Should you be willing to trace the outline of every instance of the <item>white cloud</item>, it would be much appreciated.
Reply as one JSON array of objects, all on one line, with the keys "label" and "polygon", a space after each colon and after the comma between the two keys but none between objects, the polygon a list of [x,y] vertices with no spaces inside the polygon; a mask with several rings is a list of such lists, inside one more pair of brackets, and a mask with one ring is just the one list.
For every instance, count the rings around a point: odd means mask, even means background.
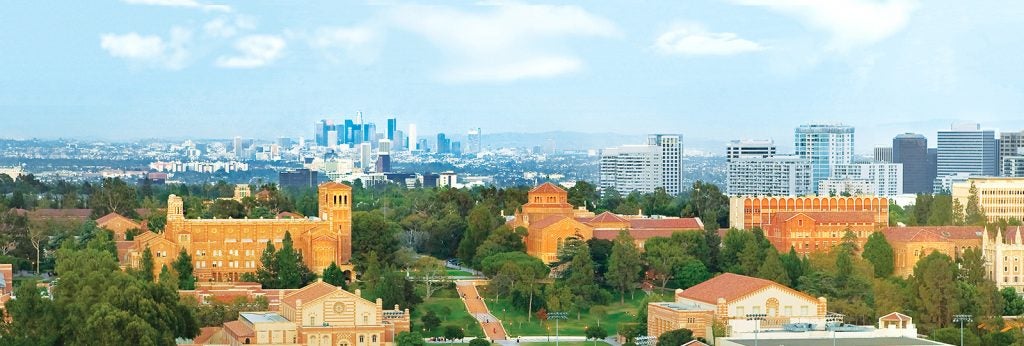
[{"label": "white cloud", "polygon": [[269,35],[251,35],[240,38],[235,44],[235,48],[242,55],[236,56],[222,56],[217,59],[216,64],[218,66],[228,68],[254,68],[264,66],[274,61],[280,57],[286,45],[285,40],[279,36]]},{"label": "white cloud", "polygon": [[833,36],[828,48],[832,50],[843,51],[856,46],[868,45],[882,40],[902,30],[906,25],[912,12],[918,8],[918,0],[752,0],[732,0],[742,5],[764,7],[781,13],[799,18],[808,26],[826,31]]},{"label": "white cloud", "polygon": [[440,77],[444,80],[456,82],[508,81],[526,78],[550,77],[578,71],[582,66],[582,61],[569,51],[566,39],[572,37],[614,37],[620,35],[618,29],[612,22],[592,14],[577,6],[530,5],[517,3],[502,2],[484,6],[485,10],[481,12],[469,12],[443,6],[402,6],[392,9],[389,18],[393,24],[425,37],[452,60]]},{"label": "white cloud", "polygon": [[208,36],[218,38],[228,38],[233,37],[241,31],[254,29],[256,26],[256,20],[250,16],[242,15],[238,15],[233,17],[222,17],[211,20],[204,24],[203,29],[204,33]]},{"label": "white cloud", "polygon": [[204,4],[194,0],[122,0],[126,3],[136,5],[148,5],[173,7],[196,8],[206,11],[231,12],[231,7],[227,5],[217,4]]},{"label": "white cloud", "polygon": [[740,38],[736,34],[727,32],[716,33],[707,31],[704,27],[697,24],[676,25],[670,30],[661,34],[655,41],[654,48],[658,51],[665,54],[694,55],[732,55],[759,51],[766,48],[755,42]]},{"label": "white cloud", "polygon": [[330,62],[337,63],[347,60],[362,64],[369,64],[375,61],[379,54],[383,34],[383,30],[376,26],[363,25],[350,27],[319,27],[313,33],[290,31],[285,32],[286,38],[304,40],[309,46],[319,52]]},{"label": "white cloud", "polygon": [[170,38],[166,40],[160,36],[152,35],[141,35],[134,32],[126,34],[104,34],[100,36],[100,47],[108,52],[111,56],[124,59],[134,63],[159,66],[171,69],[178,69],[183,68],[189,55],[185,46],[191,41],[191,32],[185,28],[175,27],[171,29]]}]

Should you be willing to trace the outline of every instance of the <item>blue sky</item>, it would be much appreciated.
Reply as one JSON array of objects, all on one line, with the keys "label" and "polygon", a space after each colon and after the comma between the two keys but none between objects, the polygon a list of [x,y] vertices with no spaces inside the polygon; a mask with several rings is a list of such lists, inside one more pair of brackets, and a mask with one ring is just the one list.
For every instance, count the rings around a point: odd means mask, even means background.
[{"label": "blue sky", "polygon": [[179,138],[309,136],[315,119],[348,117],[359,111],[382,128],[385,116],[396,115],[402,127],[415,122],[421,134],[481,127],[488,133],[563,130],[630,133],[679,132],[693,138],[773,138],[784,148],[791,145],[793,126],[810,121],[843,122],[857,127],[858,152],[866,152],[905,130],[923,133],[934,139],[935,131],[961,121],[981,122],[984,127],[1006,130],[1024,129],[1024,3],[1011,1],[818,0],[604,1],[545,3],[493,1],[473,2],[328,1],[324,2],[176,0],[10,2],[0,14],[0,137]]}]

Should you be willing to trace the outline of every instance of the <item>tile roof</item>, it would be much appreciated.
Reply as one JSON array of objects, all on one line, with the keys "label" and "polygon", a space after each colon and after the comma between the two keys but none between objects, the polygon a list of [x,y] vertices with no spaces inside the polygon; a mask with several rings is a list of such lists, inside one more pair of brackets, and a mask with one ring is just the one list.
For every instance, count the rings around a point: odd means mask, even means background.
[{"label": "tile roof", "polygon": [[669,218],[665,219],[633,219],[629,220],[630,229],[669,229],[680,230],[703,229],[701,222],[698,218]]},{"label": "tile roof", "polygon": [[910,241],[919,242],[938,242],[956,239],[981,239],[985,227],[975,226],[917,226],[913,227],[889,227],[882,230],[887,240],[891,242],[893,241],[906,242]]},{"label": "tile roof", "polygon": [[348,185],[332,181],[319,185],[319,188],[340,188],[346,190],[351,190],[352,188]]},{"label": "tile roof", "polygon": [[224,328],[232,335],[236,337],[250,337],[255,336],[254,331],[247,325],[241,321],[236,320],[224,323]]},{"label": "tile roof", "polygon": [[698,340],[692,340],[682,345],[680,346],[710,346]]},{"label": "tile roof", "polygon": [[874,217],[875,213],[868,211],[845,211],[843,212],[782,212],[776,213],[774,217],[780,220],[788,220],[800,214],[802,214],[818,222],[829,223],[859,222],[866,223],[873,223],[875,219]]},{"label": "tile roof", "polygon": [[91,215],[92,211],[91,209],[58,209],[40,208],[42,209],[28,210],[20,209],[16,210],[19,214],[24,214],[31,218],[62,218],[69,219],[88,220]]},{"label": "tile roof", "polygon": [[592,223],[625,223],[630,222],[616,214],[606,211],[585,222]]},{"label": "tile roof", "polygon": [[199,345],[204,344],[209,340],[217,333],[221,331],[224,327],[202,327],[198,336],[193,339],[193,344]]},{"label": "tile roof", "polygon": [[727,303],[769,286],[776,286],[797,295],[809,300],[816,301],[816,299],[804,293],[792,289],[786,286],[769,280],[741,275],[732,273],[724,273],[680,292],[676,296],[710,304],[717,304],[718,298],[724,298]]},{"label": "tile roof", "polygon": [[898,312],[893,312],[879,318],[880,321],[895,321],[899,322],[906,321],[910,321],[913,319],[909,316]]},{"label": "tile roof", "polygon": [[118,213],[112,212],[97,219],[96,222],[97,224],[101,225],[114,219],[119,218],[128,219]]},{"label": "tile roof", "polygon": [[529,191],[529,193],[556,193],[567,194],[567,191],[559,187],[554,184],[549,182],[545,182]]},{"label": "tile roof", "polygon": [[548,227],[565,219],[572,219],[568,217],[563,215],[554,215],[545,218],[537,222],[531,223],[529,228],[538,229],[542,229]]},{"label": "tile roof", "polygon": [[308,302],[322,297],[339,290],[339,288],[321,281],[317,281],[299,290],[284,297],[281,303],[286,304],[292,307],[296,307],[296,302],[301,299],[304,302]]}]

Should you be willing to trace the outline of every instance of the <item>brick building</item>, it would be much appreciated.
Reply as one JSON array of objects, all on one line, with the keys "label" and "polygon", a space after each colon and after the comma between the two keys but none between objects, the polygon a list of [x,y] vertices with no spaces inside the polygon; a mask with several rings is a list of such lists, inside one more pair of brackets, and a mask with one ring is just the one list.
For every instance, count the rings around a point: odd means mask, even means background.
[{"label": "brick building", "polygon": [[921,258],[935,251],[939,252],[956,259],[968,248],[980,249],[985,228],[978,226],[920,226],[918,227],[888,227],[882,231],[894,251],[894,274],[899,276],[906,277],[913,273],[913,269]]}]

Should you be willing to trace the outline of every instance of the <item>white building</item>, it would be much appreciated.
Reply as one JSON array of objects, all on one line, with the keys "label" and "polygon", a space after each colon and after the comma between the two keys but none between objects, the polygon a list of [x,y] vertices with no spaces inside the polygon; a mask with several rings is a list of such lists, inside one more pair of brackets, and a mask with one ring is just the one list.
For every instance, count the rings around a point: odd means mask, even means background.
[{"label": "white building", "polygon": [[452,171],[446,171],[448,172],[443,172],[439,174],[438,187],[457,187],[457,174]]},{"label": "white building", "polygon": [[813,193],[811,160],[795,156],[783,156],[765,157],[756,156],[752,157],[734,157],[727,165],[727,195],[732,196],[800,196],[809,195]]},{"label": "white building", "polygon": [[1022,227],[1016,226],[1007,230],[1005,237],[1002,229],[998,230],[995,238],[990,237],[988,232],[982,232],[982,252],[986,277],[994,281],[999,289],[1011,287],[1019,294],[1024,292],[1024,244],[1024,239],[1022,239]]},{"label": "white building", "polygon": [[833,168],[837,165],[848,164],[852,163],[854,148],[854,127],[841,124],[824,124],[817,123],[801,125],[795,129],[794,146],[796,155],[812,160],[813,169],[813,185],[816,190],[818,181],[830,178]]},{"label": "white building", "polygon": [[682,190],[682,185],[684,172],[683,167],[683,136],[680,134],[652,134],[648,136],[648,145],[656,146],[661,149],[661,159],[662,185],[668,194],[674,196],[679,194]]},{"label": "white building", "polygon": [[853,195],[871,195],[885,197],[893,197],[903,194],[903,164],[879,162],[875,163],[845,164],[833,166],[830,178],[819,181],[818,186],[818,192],[819,196],[839,195],[846,193]]},{"label": "white building", "polygon": [[664,186],[663,176],[662,151],[661,147],[650,145],[627,145],[615,148],[609,148],[602,151],[600,162],[600,187],[605,190],[614,189],[620,193],[627,194],[633,191],[644,193],[652,193],[656,188]]},{"label": "white building", "polygon": [[767,158],[776,156],[777,152],[777,148],[773,140],[733,140],[726,146],[726,156],[727,162],[732,162],[733,159],[742,158]]}]

